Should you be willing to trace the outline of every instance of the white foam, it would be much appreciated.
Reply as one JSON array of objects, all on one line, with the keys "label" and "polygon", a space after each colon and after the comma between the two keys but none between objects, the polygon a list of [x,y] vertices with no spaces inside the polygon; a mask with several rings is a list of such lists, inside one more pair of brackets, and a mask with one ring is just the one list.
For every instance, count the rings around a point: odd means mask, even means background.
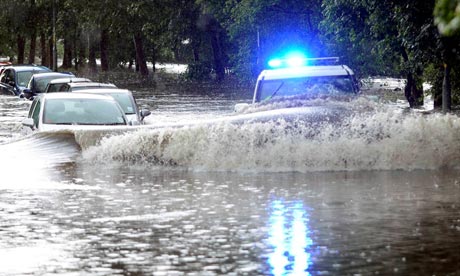
[{"label": "white foam", "polygon": [[94,162],[121,161],[174,165],[202,170],[292,172],[352,170],[437,169],[443,167],[455,167],[460,158],[460,119],[454,115],[402,113],[403,112],[360,100],[341,104],[354,112],[343,121],[312,121],[312,117],[284,120],[279,118],[271,121],[241,123],[237,124],[231,121],[216,121],[211,124],[199,124],[180,127],[164,127],[160,129],[143,129],[139,131],[103,139],[100,145],[91,147],[83,152],[84,159]]}]

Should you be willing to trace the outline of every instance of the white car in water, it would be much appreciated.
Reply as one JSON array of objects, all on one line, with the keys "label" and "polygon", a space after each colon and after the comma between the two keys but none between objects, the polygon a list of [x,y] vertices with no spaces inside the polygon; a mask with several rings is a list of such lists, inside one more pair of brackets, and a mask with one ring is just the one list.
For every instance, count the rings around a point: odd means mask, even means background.
[{"label": "white car in water", "polygon": [[[268,103],[278,99],[291,99],[295,97],[312,98],[320,96],[356,96],[359,92],[359,87],[352,70],[347,65],[338,65],[339,59],[332,56],[332,58],[320,58],[295,60],[295,62],[288,60],[277,60],[276,64],[281,66],[271,69],[263,70],[258,77],[254,91],[252,102],[253,105],[257,103]],[[235,105],[235,111],[243,110],[248,106],[247,102]],[[292,63],[297,66],[288,66]],[[288,65],[282,66],[283,62]]]},{"label": "white car in water", "polygon": [[43,131],[51,131],[60,130],[83,126],[84,129],[97,128],[104,126],[125,126],[129,125],[128,120],[119,104],[111,96],[80,93],[45,93],[35,98],[30,107],[28,116],[21,124],[34,130]]}]

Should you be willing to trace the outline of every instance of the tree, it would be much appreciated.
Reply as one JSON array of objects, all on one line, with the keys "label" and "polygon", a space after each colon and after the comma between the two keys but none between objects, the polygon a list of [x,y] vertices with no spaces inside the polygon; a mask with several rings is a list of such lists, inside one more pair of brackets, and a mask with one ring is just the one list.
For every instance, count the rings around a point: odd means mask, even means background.
[{"label": "tree", "polygon": [[[342,42],[338,50],[355,49],[363,49],[370,46],[370,51],[355,51],[349,59],[354,60],[363,60],[365,65],[374,62],[372,54],[374,54],[382,68],[393,68],[392,74],[406,75],[407,81],[405,89],[405,95],[411,107],[417,107],[423,105],[423,72],[427,64],[435,60],[439,50],[439,38],[431,15],[433,11],[434,1],[419,0],[415,1],[403,0],[390,0],[352,1],[339,0],[331,2],[324,2],[325,12],[325,18],[323,22],[325,29],[332,28],[329,33],[332,37],[339,41],[344,38],[348,38],[349,42],[345,43],[346,49]],[[373,71],[363,66],[365,75],[386,71],[374,67],[377,71]],[[335,13],[330,13],[331,9]]]},{"label": "tree", "polygon": [[[452,84],[451,71],[455,71],[460,72],[460,66],[458,65],[458,58],[456,53],[460,50],[459,46],[460,42],[460,0],[437,0],[434,11],[434,19],[439,31],[442,36],[440,45],[443,64],[443,77],[441,93],[442,97],[442,108],[444,112],[451,111],[452,95]],[[459,90],[456,94],[460,94]],[[441,89],[437,89],[438,92]]]}]

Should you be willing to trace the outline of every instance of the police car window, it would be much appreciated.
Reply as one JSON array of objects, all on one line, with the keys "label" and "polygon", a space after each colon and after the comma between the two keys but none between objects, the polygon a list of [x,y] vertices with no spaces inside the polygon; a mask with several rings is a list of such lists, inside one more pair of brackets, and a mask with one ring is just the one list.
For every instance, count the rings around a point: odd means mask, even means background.
[{"label": "police car window", "polygon": [[260,100],[265,100],[275,96],[277,97],[298,95],[305,94],[314,96],[320,94],[331,94],[354,93],[352,79],[347,76],[323,76],[319,77],[311,77],[275,80],[266,80],[261,83],[260,94]]}]

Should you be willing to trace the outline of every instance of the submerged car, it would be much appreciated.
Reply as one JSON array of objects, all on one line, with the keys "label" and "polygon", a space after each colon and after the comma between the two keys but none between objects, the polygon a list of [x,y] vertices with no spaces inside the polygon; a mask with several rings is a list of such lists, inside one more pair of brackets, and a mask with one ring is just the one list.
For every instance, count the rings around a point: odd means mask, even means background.
[{"label": "submerged car", "polygon": [[50,81],[44,91],[44,93],[65,92],[67,92],[69,87],[68,83],[87,83],[92,82],[90,79],[86,78],[72,77],[68,77],[70,78],[64,78],[54,79]]},{"label": "submerged car", "polygon": [[[353,72],[348,66],[344,65],[328,64],[338,62],[338,58],[319,58],[315,59],[304,59],[304,65],[302,61],[292,64],[302,64],[298,66],[289,66],[264,70],[259,74],[254,91],[252,104],[268,102],[280,98],[289,98],[295,96],[304,96],[307,98],[311,98],[323,95],[329,96],[340,95],[347,95],[351,96],[359,94],[359,87]],[[249,104],[237,104],[234,110],[240,110]],[[279,60],[275,64],[282,64],[283,61]],[[285,62],[289,65],[289,60]]]},{"label": "submerged car", "polygon": [[152,113],[147,109],[139,109],[134,97],[133,98],[132,92],[126,89],[110,88],[101,88],[97,89],[78,90],[79,93],[87,93],[108,95],[112,97],[117,101],[124,111],[129,121],[133,125],[138,125],[143,123],[144,118],[150,115]]},{"label": "submerged car", "polygon": [[27,88],[25,88],[20,96],[21,96],[28,99],[32,99],[39,94],[44,92],[48,84],[51,80],[63,78],[70,78],[75,77],[72,73],[68,72],[64,73],[56,72],[50,72],[46,73],[34,74],[31,78],[27,86]]},{"label": "submerged car", "polygon": [[2,73],[0,76],[0,89],[3,93],[15,95],[19,96],[27,86],[32,76],[39,73],[51,72],[51,69],[43,66],[31,65],[12,65],[4,68]]},{"label": "submerged car", "polygon": [[34,99],[29,110],[28,117],[22,121],[23,126],[29,127],[33,130],[42,131],[49,131],[67,129],[74,126],[84,126],[87,128],[105,126],[124,126],[128,125],[128,120],[120,106],[112,97],[104,95],[97,95],[84,93],[52,93],[48,94],[42,94]]}]

